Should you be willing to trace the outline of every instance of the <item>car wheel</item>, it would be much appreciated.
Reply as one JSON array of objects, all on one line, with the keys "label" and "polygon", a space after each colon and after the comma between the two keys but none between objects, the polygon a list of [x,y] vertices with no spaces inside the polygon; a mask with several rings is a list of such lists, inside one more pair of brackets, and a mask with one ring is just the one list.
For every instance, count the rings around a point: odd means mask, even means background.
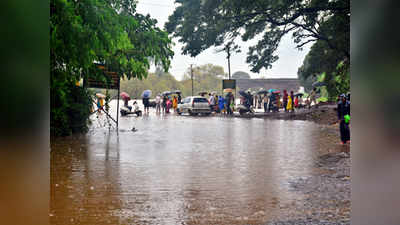
[{"label": "car wheel", "polygon": [[181,113],[178,107],[177,111],[178,115],[181,115],[182,113],[182,111]]},{"label": "car wheel", "polygon": [[245,113],[244,110],[240,109],[239,112],[240,115],[243,115]]}]

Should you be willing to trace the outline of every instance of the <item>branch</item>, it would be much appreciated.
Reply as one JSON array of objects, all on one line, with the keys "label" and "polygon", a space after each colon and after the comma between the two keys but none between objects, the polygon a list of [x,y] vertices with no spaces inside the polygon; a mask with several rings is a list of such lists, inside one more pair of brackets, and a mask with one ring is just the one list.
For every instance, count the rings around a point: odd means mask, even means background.
[{"label": "branch", "polygon": [[313,42],[319,40],[317,39],[310,39],[296,46],[296,48],[301,48],[308,43]]}]

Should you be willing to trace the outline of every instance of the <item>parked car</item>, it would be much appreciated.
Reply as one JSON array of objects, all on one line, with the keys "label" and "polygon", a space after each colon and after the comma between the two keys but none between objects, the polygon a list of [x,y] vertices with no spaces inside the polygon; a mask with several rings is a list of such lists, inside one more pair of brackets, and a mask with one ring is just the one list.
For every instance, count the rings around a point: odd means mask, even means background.
[{"label": "parked car", "polygon": [[181,104],[178,104],[177,112],[180,116],[183,113],[188,113],[189,115],[193,115],[202,114],[209,115],[211,114],[211,110],[210,105],[208,101],[205,97],[199,96],[190,96],[183,99]]}]

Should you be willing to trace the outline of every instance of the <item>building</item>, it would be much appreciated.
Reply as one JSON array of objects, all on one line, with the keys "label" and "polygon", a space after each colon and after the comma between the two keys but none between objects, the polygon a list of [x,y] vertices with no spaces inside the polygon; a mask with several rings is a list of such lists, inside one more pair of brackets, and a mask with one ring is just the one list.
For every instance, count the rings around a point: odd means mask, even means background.
[{"label": "building", "polygon": [[236,79],[236,85],[238,89],[236,90],[247,90],[250,88],[254,90],[259,90],[257,89],[263,88],[267,90],[272,89],[276,89],[282,91],[285,89],[288,91],[291,91],[298,92],[302,89],[299,80],[296,78],[282,78],[278,79]]}]

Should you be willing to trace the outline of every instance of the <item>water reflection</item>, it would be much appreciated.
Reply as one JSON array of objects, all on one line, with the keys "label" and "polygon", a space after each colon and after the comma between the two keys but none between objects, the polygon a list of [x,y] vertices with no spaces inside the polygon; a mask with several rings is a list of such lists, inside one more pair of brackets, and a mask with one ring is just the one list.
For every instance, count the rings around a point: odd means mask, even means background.
[{"label": "water reflection", "polygon": [[[177,116],[173,114],[167,115],[151,113],[142,117],[120,117],[119,132],[110,131],[106,128],[98,127],[86,135],[69,138],[53,140],[51,158],[51,224],[94,224],[257,224],[261,224],[270,218],[278,206],[277,202],[289,202],[299,197],[288,192],[287,180],[295,176],[303,176],[309,174],[317,144],[322,131],[316,124],[300,121],[279,121],[275,120]],[[129,131],[133,126],[137,128],[137,132]]]}]

